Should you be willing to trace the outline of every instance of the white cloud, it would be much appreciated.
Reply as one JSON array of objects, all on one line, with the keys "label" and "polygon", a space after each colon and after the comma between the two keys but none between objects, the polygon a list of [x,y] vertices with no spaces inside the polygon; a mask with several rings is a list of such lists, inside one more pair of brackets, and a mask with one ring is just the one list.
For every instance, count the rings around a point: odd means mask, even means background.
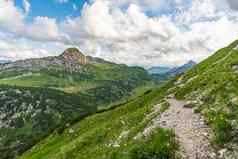
[{"label": "white cloud", "polygon": [[[8,32],[13,33],[14,33],[16,37],[25,37],[29,38],[33,40],[42,41],[57,41],[67,37],[65,36],[67,35],[60,34],[59,30],[58,29],[58,24],[57,24],[55,19],[46,17],[42,17],[38,16],[39,17],[34,17],[32,22],[26,22],[26,14],[23,13],[20,9],[16,8],[13,1],[0,1],[0,29],[2,29]],[[30,8],[26,9],[26,13],[28,10]]]},{"label": "white cloud", "polygon": [[[131,65],[138,65],[147,67],[159,65],[180,65],[191,59],[196,61],[200,61],[218,49],[225,46],[229,43],[236,39],[238,32],[238,15],[230,9],[226,0],[193,0],[191,6],[184,6],[184,1],[178,0],[174,1],[170,0],[165,1],[143,0],[119,0],[93,0],[90,4],[86,4],[83,9],[80,17],[71,18],[59,23],[54,19],[46,17],[35,17],[32,22],[25,22],[26,15],[14,6],[14,2],[4,2],[0,1],[0,28],[1,28],[16,36],[27,38],[30,45],[34,45],[30,41],[38,41],[40,46],[26,49],[16,46],[17,49],[25,55],[18,53],[11,48],[15,47],[3,42],[0,35],[0,47],[5,48],[4,50],[17,59],[21,57],[40,57],[49,53],[49,50],[56,50],[63,49],[69,45],[73,45],[77,46],[87,54],[101,57],[119,63],[125,63]],[[166,6],[178,8],[179,12],[175,15],[158,13],[151,17],[146,14],[147,11],[154,11],[158,8],[162,8]],[[48,47],[42,47],[43,43],[51,45],[51,49]],[[53,45],[48,43],[57,43]],[[121,6],[127,5],[126,8]]]},{"label": "white cloud", "polygon": [[[99,56],[113,61],[126,63],[132,65],[140,65],[144,66],[159,65],[180,65],[191,59],[198,61],[200,61],[211,54],[216,49],[223,47],[235,39],[238,32],[237,27],[238,23],[234,19],[230,19],[228,15],[224,16],[224,11],[216,9],[218,8],[217,1],[211,0],[194,0],[191,6],[183,12],[177,14],[175,18],[169,15],[165,15],[156,17],[150,17],[146,15],[141,7],[135,4],[130,4],[128,8],[124,11],[112,4],[115,2],[96,0],[90,5],[85,5],[81,18],[70,19],[62,25],[62,30],[71,30],[66,32],[73,39],[71,43],[82,47],[85,52]],[[127,2],[125,1],[117,1],[122,4]]]},{"label": "white cloud", "polygon": [[28,0],[23,0],[23,5],[25,13],[28,14],[30,10],[31,5],[30,4]]},{"label": "white cloud", "polygon": [[23,23],[23,19],[25,18],[23,13],[15,7],[13,1],[7,1],[3,0],[1,1],[0,2],[0,27],[6,30],[13,32],[21,32],[22,29],[24,25]]},{"label": "white cloud", "polygon": [[[130,4],[134,4],[140,6],[143,11],[155,12],[159,12],[161,10],[171,9],[171,8],[180,6],[181,4],[186,5],[187,1],[179,0],[110,0],[110,3],[115,6],[122,7],[129,6]],[[98,0],[91,0],[92,2],[96,2]],[[108,0],[104,0],[106,1]]]},{"label": "white cloud", "polygon": [[190,8],[182,13],[182,14],[177,15],[177,19],[180,24],[185,24],[189,25],[191,23],[202,20],[202,21],[211,19],[216,17],[219,16],[217,11],[216,2],[217,1],[211,0],[194,0]]},{"label": "white cloud", "polygon": [[0,31],[0,59],[17,60],[19,60],[29,58],[38,58],[48,56],[52,56],[56,55],[67,47],[68,46],[62,45],[57,44],[59,43],[49,42],[34,42],[28,39],[22,39],[24,38],[19,39],[15,39],[14,36],[12,36]]},{"label": "white cloud", "polygon": [[26,29],[26,34],[30,37],[37,40],[58,40],[59,36],[60,37],[57,24],[55,19],[51,19],[47,17],[36,17],[31,24],[29,24],[27,31]]}]

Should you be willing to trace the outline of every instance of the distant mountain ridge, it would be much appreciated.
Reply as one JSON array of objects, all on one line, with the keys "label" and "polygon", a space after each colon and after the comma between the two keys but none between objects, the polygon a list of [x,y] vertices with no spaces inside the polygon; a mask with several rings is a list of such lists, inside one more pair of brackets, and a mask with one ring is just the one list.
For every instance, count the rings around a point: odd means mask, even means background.
[{"label": "distant mountain ridge", "polygon": [[12,61],[8,60],[0,60],[0,64],[10,63]]},{"label": "distant mountain ridge", "polygon": [[197,63],[191,60],[191,61],[188,62],[181,66],[177,67],[171,69],[168,73],[169,74],[172,76],[183,73],[184,72],[190,69],[197,64]]},{"label": "distant mountain ridge", "polygon": [[163,81],[168,80],[168,79],[177,75],[185,72],[190,69],[197,64],[195,63],[197,62],[195,62],[191,60],[191,61],[188,62],[181,66],[177,67],[169,68],[171,67],[153,67],[147,70],[149,74],[151,74],[153,77]]},{"label": "distant mountain ridge", "polygon": [[52,56],[41,58],[37,58],[22,60],[14,62],[8,63],[4,63],[0,66],[0,70],[1,72],[13,70],[14,71],[29,70],[33,71],[37,71],[45,69],[48,70],[52,69],[57,70],[67,70],[71,72],[79,72],[81,69],[83,65],[95,63],[109,63],[102,59],[86,56],[76,48],[69,48],[64,51],[61,55],[57,56]]}]

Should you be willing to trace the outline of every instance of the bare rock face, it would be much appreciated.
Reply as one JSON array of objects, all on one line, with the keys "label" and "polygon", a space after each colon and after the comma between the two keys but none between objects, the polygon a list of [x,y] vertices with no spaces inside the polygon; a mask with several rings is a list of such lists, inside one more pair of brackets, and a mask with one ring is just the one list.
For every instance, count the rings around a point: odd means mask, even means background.
[{"label": "bare rock face", "polygon": [[84,65],[88,64],[88,60],[87,57],[76,48],[70,48],[66,50],[59,56],[61,57],[67,62],[71,64],[77,64]]}]

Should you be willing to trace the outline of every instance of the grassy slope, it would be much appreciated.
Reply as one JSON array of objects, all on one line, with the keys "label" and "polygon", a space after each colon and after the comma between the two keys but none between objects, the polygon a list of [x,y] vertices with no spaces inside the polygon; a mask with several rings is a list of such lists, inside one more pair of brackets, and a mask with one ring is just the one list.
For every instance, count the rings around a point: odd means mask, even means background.
[{"label": "grassy slope", "polygon": [[48,70],[44,70],[33,72],[28,70],[15,72],[17,71],[1,72],[0,75],[0,85],[25,87],[32,88],[47,88],[53,89],[57,91],[62,91],[68,93],[73,93],[73,94],[89,96],[95,101],[95,107],[99,108],[103,107],[117,104],[127,100],[132,96],[136,96],[136,90],[141,87],[143,90],[145,86],[151,86],[152,84],[148,75],[145,70],[135,67],[128,67],[124,65],[119,65],[111,63],[98,63],[96,64],[90,64],[83,66],[81,71],[77,73],[72,73],[64,71]]},{"label": "grassy slope", "polygon": [[[41,142],[22,156],[20,159],[70,159],[74,158],[87,159],[91,158],[98,159],[136,159],[165,158],[176,158],[176,153],[178,146],[172,131],[159,129],[148,139],[135,140],[133,139],[139,132],[143,131],[144,128],[154,116],[148,116],[154,103],[162,102],[166,91],[170,86],[171,83],[162,88],[149,91],[143,95],[121,106],[111,110],[88,117],[76,123],[61,134],[56,132]],[[163,111],[162,107],[161,111]]]},{"label": "grassy slope", "polygon": [[93,88],[99,85],[102,85],[109,80],[110,81],[123,81],[137,79],[143,79],[148,78],[143,69],[139,68],[133,68],[122,65],[110,64],[109,62],[104,64],[89,64],[82,67],[82,71],[77,73],[73,73],[60,71],[48,70],[43,70],[35,72],[30,72],[26,70],[24,71],[16,72],[12,71],[8,72],[4,72],[0,74],[0,84],[28,87],[43,87],[59,89],[66,91],[70,87],[79,87],[79,89],[75,89],[74,93],[89,88]]},{"label": "grassy slope", "polygon": [[105,107],[105,105],[112,105],[116,103],[121,102],[119,99],[124,101],[129,99],[127,98],[135,95],[134,90],[138,87],[152,84],[150,78],[147,74],[145,70],[135,67],[128,67],[124,65],[119,65],[111,63],[99,63],[97,64],[90,64],[83,66],[81,72],[75,73],[66,72],[62,71],[48,70],[43,70],[35,72],[28,71],[14,72],[15,71],[5,72],[0,74],[0,85],[16,86],[25,87],[29,87],[49,88],[66,92],[67,93],[81,94],[82,93],[90,96],[99,102],[95,103],[98,107]]},{"label": "grassy slope", "polygon": [[204,61],[193,69],[188,72],[179,79],[180,83],[180,86],[176,88],[177,90],[176,96],[181,99],[185,99],[189,100],[194,101],[197,107],[197,111],[200,112],[206,116],[208,121],[211,125],[214,131],[214,143],[217,145],[222,146],[225,144],[230,142],[237,143],[238,139],[237,133],[238,129],[238,73],[231,67],[238,64],[238,51],[234,48],[238,45],[238,41],[236,41],[227,47],[220,50],[215,54]]},{"label": "grassy slope", "polygon": [[[44,70],[36,72],[22,71],[24,72],[5,72],[0,74],[0,104],[0,111],[1,115],[6,114],[6,116],[0,116],[0,138],[1,140],[0,147],[1,158],[13,159],[15,154],[20,154],[43,138],[56,128],[64,128],[66,123],[70,123],[83,117],[94,113],[100,109],[106,109],[111,106],[125,102],[135,96],[136,96],[149,87],[150,82],[145,82],[148,80],[148,76],[143,69],[137,68],[132,68],[125,66],[113,64],[97,64],[93,65],[85,65],[80,73],[72,73],[60,71],[48,70]],[[1,119],[4,123],[8,123],[8,128],[2,127]]]}]

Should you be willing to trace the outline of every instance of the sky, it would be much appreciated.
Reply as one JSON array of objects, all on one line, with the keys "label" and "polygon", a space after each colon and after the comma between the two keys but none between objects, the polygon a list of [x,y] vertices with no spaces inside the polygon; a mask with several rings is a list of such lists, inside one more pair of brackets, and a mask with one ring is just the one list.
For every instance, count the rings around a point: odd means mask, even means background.
[{"label": "sky", "polygon": [[0,60],[17,60],[31,58],[38,58],[48,56],[56,56],[62,53],[66,48],[73,47],[77,47],[86,55],[94,56],[118,63],[123,63],[132,66],[141,66],[147,68],[154,66],[179,66],[191,60],[199,62],[211,55],[217,50],[227,45],[238,38],[238,0],[46,0],[0,0]]}]

